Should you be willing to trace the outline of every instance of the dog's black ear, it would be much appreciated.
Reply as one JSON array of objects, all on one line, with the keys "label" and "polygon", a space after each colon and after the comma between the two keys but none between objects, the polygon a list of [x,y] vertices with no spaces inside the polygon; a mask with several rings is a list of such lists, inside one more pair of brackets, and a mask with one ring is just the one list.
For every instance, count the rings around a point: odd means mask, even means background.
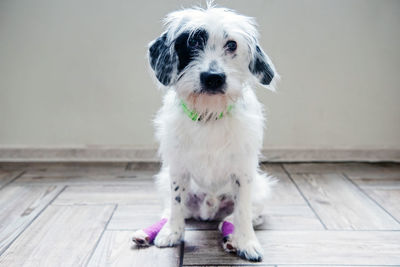
[{"label": "dog's black ear", "polygon": [[173,49],[171,51],[171,44],[167,44],[167,35],[165,32],[164,34],[152,42],[150,43],[149,52],[149,59],[151,67],[154,71],[157,78],[163,85],[168,86],[173,83],[173,73],[175,73],[176,66],[176,57],[175,53]]},{"label": "dog's black ear", "polygon": [[262,85],[269,85],[273,79],[275,74],[273,69],[268,61],[268,57],[267,56],[257,44],[255,49],[254,54],[250,62],[249,67],[250,72],[255,76]]}]

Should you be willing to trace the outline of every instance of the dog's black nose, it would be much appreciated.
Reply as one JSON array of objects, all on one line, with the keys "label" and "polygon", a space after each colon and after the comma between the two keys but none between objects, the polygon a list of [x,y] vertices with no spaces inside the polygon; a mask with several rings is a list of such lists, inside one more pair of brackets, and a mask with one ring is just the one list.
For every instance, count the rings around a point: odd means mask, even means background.
[{"label": "dog's black nose", "polygon": [[223,92],[222,87],[225,83],[226,79],[226,75],[224,73],[214,72],[202,72],[200,75],[200,79],[201,83],[203,86],[205,91],[214,93]]}]

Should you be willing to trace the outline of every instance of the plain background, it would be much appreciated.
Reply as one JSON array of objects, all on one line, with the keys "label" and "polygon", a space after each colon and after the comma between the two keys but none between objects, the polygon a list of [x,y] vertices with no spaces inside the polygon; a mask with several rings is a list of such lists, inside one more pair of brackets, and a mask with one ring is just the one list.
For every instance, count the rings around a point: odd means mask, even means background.
[{"label": "plain background", "polygon": [[[0,147],[23,145],[27,147],[93,145],[123,145],[140,148],[153,148],[157,146],[151,120],[160,106],[162,93],[156,88],[149,71],[146,56],[147,44],[162,32],[161,20],[168,12],[205,1],[177,1],[45,0],[1,0],[0,5]],[[264,0],[238,1],[217,1],[217,4],[235,9],[244,14],[255,17],[260,25],[261,43],[274,62],[282,78],[276,94],[257,87],[257,94],[266,107],[268,115],[268,127],[265,132],[264,148],[356,149],[387,148],[400,150],[400,0]]]}]

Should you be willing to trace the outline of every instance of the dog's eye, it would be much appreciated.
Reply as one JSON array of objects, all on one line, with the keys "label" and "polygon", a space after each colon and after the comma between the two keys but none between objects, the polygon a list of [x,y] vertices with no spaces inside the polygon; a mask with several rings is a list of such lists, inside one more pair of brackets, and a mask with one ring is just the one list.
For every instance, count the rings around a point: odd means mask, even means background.
[{"label": "dog's eye", "polygon": [[201,41],[198,39],[194,38],[190,38],[188,41],[188,43],[189,47],[193,48],[197,48],[201,47]]},{"label": "dog's eye", "polygon": [[233,52],[237,49],[237,43],[235,41],[231,40],[227,42],[225,46],[228,51]]}]

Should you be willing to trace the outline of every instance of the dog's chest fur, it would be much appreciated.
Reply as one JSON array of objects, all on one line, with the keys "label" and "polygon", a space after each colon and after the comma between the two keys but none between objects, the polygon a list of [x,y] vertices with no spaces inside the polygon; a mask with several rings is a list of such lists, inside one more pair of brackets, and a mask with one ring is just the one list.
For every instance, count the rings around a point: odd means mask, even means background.
[{"label": "dog's chest fur", "polygon": [[238,173],[245,168],[253,168],[257,166],[242,166],[244,161],[249,163],[248,159],[254,157],[253,161],[256,165],[258,160],[257,156],[262,145],[263,125],[263,116],[261,106],[251,89],[244,89],[242,98],[237,101],[230,113],[220,119],[204,122],[193,121],[181,110],[180,101],[175,92],[171,90],[164,96],[164,104],[157,116],[155,121],[157,132],[157,137],[160,143],[160,153],[164,163],[168,165],[172,162],[179,169],[190,174],[191,179],[195,181],[198,186],[209,191],[220,190],[228,181],[232,175]]}]

